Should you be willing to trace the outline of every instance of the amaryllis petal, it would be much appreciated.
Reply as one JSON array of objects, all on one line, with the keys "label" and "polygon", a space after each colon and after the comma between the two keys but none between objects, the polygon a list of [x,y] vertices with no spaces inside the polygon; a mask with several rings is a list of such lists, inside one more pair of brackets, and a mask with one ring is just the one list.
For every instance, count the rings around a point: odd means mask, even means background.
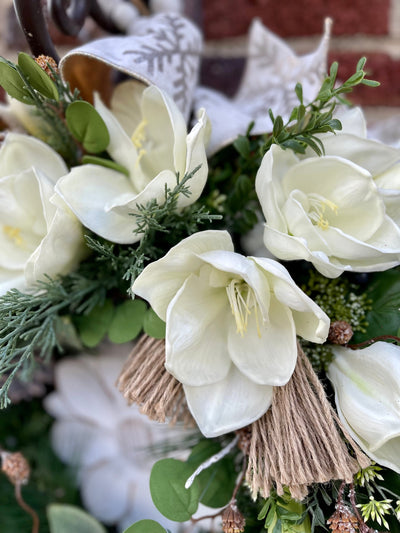
[{"label": "amaryllis petal", "polygon": [[297,333],[305,339],[317,343],[324,343],[328,334],[330,322],[329,318],[316,303],[303,292],[298,286],[294,284],[287,270],[279,263],[273,260],[266,258],[259,258],[253,257],[252,259],[263,269],[267,276],[272,275],[274,276],[272,285],[274,294],[278,301],[287,306],[291,309]]},{"label": "amaryllis petal", "polygon": [[7,135],[1,147],[0,154],[0,176],[16,174],[20,173],[22,169],[28,169],[32,167],[36,167],[42,171],[55,184],[59,178],[68,172],[67,166],[61,157],[45,143],[31,136],[9,132]]},{"label": "amaryllis petal", "polygon": [[324,147],[326,155],[337,155],[349,160],[366,169],[374,176],[382,173],[398,161],[400,156],[400,151],[397,149],[379,142],[361,137],[357,135],[344,133],[338,133],[338,135],[328,135],[323,138]]},{"label": "amaryllis petal", "polygon": [[249,317],[246,334],[242,336],[238,335],[235,324],[231,323],[228,340],[228,349],[232,360],[239,370],[255,383],[265,385],[282,386],[290,379],[297,361],[296,334],[295,327],[290,309],[278,302],[275,298],[271,298],[268,320],[264,323],[261,315],[257,315],[254,309]]},{"label": "amaryllis petal", "polygon": [[182,179],[185,172],[186,150],[186,137],[187,133],[185,120],[174,101],[170,97],[169,95],[154,86],[147,87],[143,93],[142,106],[142,114],[145,125],[146,133],[146,137],[150,139],[152,144],[151,152],[145,152],[143,156],[142,163],[146,166],[145,173],[151,175],[155,175],[165,168],[174,169],[179,173]]},{"label": "amaryllis petal", "polygon": [[141,238],[133,232],[136,227],[135,218],[123,216],[111,210],[107,211],[105,208],[112,198],[118,198],[120,202],[129,202],[135,197],[127,177],[122,173],[97,165],[82,165],[73,169],[57,183],[56,190],[82,223],[97,234],[112,241],[122,243],[135,243]]},{"label": "amaryllis petal", "polygon": [[132,292],[151,302],[154,311],[164,320],[166,319],[167,307],[191,272],[198,270],[204,264],[198,256],[210,250],[228,250],[233,251],[233,244],[228,232],[210,230],[194,234],[183,240],[175,246],[162,258],[157,261],[150,263],[132,285]]},{"label": "amaryllis petal", "polygon": [[97,465],[92,468],[85,469],[84,476],[82,480],[82,497],[85,507],[100,520],[108,524],[114,523],[127,512],[129,503],[130,490],[129,483],[129,472],[124,461],[115,461],[112,463],[107,462]]},{"label": "amaryllis petal", "polygon": [[227,374],[231,365],[231,361],[226,350],[226,341],[222,333],[228,326],[227,302],[225,289],[222,288],[218,291],[209,286],[208,279],[191,274],[185,281],[168,308],[166,320],[167,324],[166,345],[166,369],[184,384],[196,386],[211,384],[224,378]]},{"label": "amaryllis petal", "polygon": [[341,347],[332,347],[335,357],[328,369],[328,376],[334,386],[336,395],[335,399],[339,415],[342,421],[366,453],[379,463],[400,473],[400,347],[388,343],[378,342],[368,347],[357,351]]},{"label": "amaryllis petal", "polygon": [[233,364],[226,378],[213,384],[200,387],[184,386],[185,393],[189,408],[203,434],[209,438],[218,436],[247,425],[258,419],[267,411],[271,404],[273,388],[267,385],[259,385],[250,380],[239,371]]},{"label": "amaryllis petal", "polygon": [[[99,462],[103,462],[115,456],[119,450],[118,444],[112,434],[106,432],[95,425],[90,425],[84,420],[79,420],[72,418],[69,420],[64,420],[57,423],[53,426],[51,433],[51,441],[53,449],[62,461],[74,465],[80,464],[89,467]],[[46,409],[49,410],[51,402],[46,402]]]},{"label": "amaryllis petal", "polygon": [[111,99],[111,108],[113,113],[124,130],[128,137],[130,137],[142,119],[141,104],[142,94],[146,87],[145,85],[133,80],[127,80],[117,85],[114,90]]},{"label": "amaryllis petal", "polygon": [[[137,163],[138,159],[138,151],[130,137],[125,131],[114,115],[103,103],[97,95],[95,97],[95,107],[103,119],[107,127],[110,137],[110,141],[107,150],[115,162],[121,165],[127,169],[131,177],[130,182],[134,192],[138,192],[146,184],[145,179],[142,175],[138,176],[139,168]],[[131,179],[135,172],[136,179]]]}]

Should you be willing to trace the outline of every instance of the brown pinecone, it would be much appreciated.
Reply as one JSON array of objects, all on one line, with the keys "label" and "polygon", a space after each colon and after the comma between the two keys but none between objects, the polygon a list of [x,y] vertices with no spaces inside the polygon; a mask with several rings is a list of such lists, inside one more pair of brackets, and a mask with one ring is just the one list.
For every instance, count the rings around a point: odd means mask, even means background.
[{"label": "brown pinecone", "polygon": [[241,512],[237,509],[236,500],[233,500],[224,511],[222,515],[222,528],[224,533],[241,533],[244,531],[245,523],[245,519]]},{"label": "brown pinecone", "polygon": [[334,344],[343,345],[349,342],[353,335],[353,331],[351,326],[348,322],[344,321],[336,321],[331,323],[328,336],[328,341]]},{"label": "brown pinecone", "polygon": [[354,533],[358,530],[358,520],[350,508],[341,502],[336,505],[336,510],[332,516],[327,520],[327,524],[328,524],[333,533],[341,533],[345,532]]}]

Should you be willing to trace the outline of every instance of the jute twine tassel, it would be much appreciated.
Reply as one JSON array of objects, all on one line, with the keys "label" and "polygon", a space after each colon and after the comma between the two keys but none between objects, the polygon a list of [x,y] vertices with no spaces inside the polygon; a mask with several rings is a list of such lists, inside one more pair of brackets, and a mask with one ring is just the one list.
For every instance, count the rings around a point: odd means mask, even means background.
[{"label": "jute twine tassel", "polygon": [[118,379],[118,387],[130,404],[136,403],[140,406],[140,410],[151,419],[161,422],[168,420],[171,425],[181,421],[186,425],[193,425],[193,419],[188,409],[182,385],[164,368],[165,358],[165,341],[143,335],[132,351]]},{"label": "jute twine tassel", "polygon": [[[360,468],[368,466],[370,462],[343,428],[335,412],[328,401],[323,388],[308,359],[299,346],[298,351],[298,361],[292,377],[284,387],[275,387],[272,405],[265,415],[246,429],[251,432],[248,450],[249,458],[246,478],[254,498],[258,493],[267,498],[274,485],[278,493],[282,495],[284,486],[288,487],[293,498],[300,500],[307,495],[309,485],[315,483],[324,483],[334,479],[342,480],[348,483],[352,482],[353,476]],[[351,456],[341,436],[340,432],[344,435],[354,452],[355,458]]]}]

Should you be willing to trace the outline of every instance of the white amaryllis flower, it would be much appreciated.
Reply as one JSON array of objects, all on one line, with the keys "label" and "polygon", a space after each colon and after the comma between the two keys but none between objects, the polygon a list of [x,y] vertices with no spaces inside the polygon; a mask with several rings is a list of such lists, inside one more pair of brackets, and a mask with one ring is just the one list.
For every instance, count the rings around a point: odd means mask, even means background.
[{"label": "white amaryllis flower", "polygon": [[60,156],[47,145],[37,139],[22,134],[8,133],[0,151],[0,295],[12,288],[25,289],[46,275],[51,276],[67,273],[75,268],[86,252],[84,243],[82,226],[67,206],[54,192],[54,185],[59,178],[69,171]]},{"label": "white amaryllis flower", "polygon": [[339,117],[343,125],[343,130],[335,135],[327,135],[321,136],[324,146],[326,155],[335,155],[350,160],[368,171],[373,178],[384,201],[387,213],[400,227],[400,149],[390,146],[378,141],[367,138],[367,129],[365,120],[362,112],[358,107],[343,114]]},{"label": "white amaryllis flower", "polygon": [[400,347],[384,342],[377,342],[369,347],[355,351],[347,348],[331,346],[335,357],[328,370],[328,376],[334,386],[336,406],[341,420],[351,435],[365,452],[375,461],[400,473]]},{"label": "white amaryllis flower", "polygon": [[173,532],[177,532],[177,525],[164,518],[157,510],[152,502],[149,487],[150,470],[155,459],[151,452],[151,447],[164,444],[172,439],[176,439],[179,432],[157,423],[140,414],[137,406],[129,406],[115,385],[129,350],[126,345],[106,345],[99,354],[63,359],[55,366],[56,390],[45,398],[45,409],[57,419],[52,428],[52,445],[57,455],[66,463],[76,468],[84,506],[95,517],[108,524],[117,524],[122,531],[136,521],[143,519],[152,519],[158,521]]},{"label": "white amaryllis flower", "polygon": [[262,416],[271,404],[273,386],[285,385],[293,373],[297,357],[296,333],[310,341],[320,343],[325,341],[329,327],[329,319],[321,309],[297,287],[285,268],[274,260],[265,258],[245,257],[234,252],[231,238],[226,231],[204,231],[190,236],[171,249],[163,258],[148,265],[134,283],[132,289],[134,293],[146,299],[160,318],[166,321],[166,367],[183,385],[189,407],[203,434],[208,437],[214,437],[247,425]]},{"label": "white amaryllis flower", "polygon": [[106,124],[110,135],[110,143],[107,150],[113,160],[128,171],[129,177],[122,172],[96,165],[83,165],[73,168],[70,173],[58,182],[57,190],[83,224],[97,234],[111,241],[119,243],[134,243],[141,239],[140,235],[134,232],[137,227],[136,218],[132,215],[138,212],[137,205],[143,205],[152,200],[157,200],[160,205],[164,202],[166,185],[171,189],[177,185],[177,173],[181,179],[201,164],[199,169],[188,183],[191,194],[187,196],[181,194],[178,200],[178,209],[194,203],[199,197],[206,182],[208,170],[204,144],[204,137],[207,129],[207,120],[204,111],[200,112],[198,121],[189,134],[182,114],[169,96],[155,86],[145,88],[130,81],[119,85],[114,92],[111,107],[115,115],[97,98],[95,105]]},{"label": "white amaryllis flower", "polygon": [[[369,170],[342,156],[330,155],[300,159],[292,152],[274,145],[264,157],[256,178],[256,189],[266,221],[264,240],[266,247],[277,257],[285,260],[304,259],[311,262],[325,276],[335,278],[345,271],[367,272],[385,270],[400,264],[400,228],[386,212],[385,203]],[[371,153],[371,166],[373,158]]]}]

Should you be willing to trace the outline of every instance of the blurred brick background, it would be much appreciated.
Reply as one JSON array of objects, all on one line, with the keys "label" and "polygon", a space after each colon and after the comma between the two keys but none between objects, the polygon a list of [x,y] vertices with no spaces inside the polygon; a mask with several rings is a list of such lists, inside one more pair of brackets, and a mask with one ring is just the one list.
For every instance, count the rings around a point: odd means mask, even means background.
[{"label": "blurred brick background", "polygon": [[[234,80],[230,80],[230,71],[239,77],[243,62],[240,58],[245,54],[245,43],[243,37],[246,33],[253,17],[259,17],[267,27],[284,39],[300,54],[310,52],[317,44],[322,32],[324,17],[333,18],[333,25],[329,61],[339,60],[340,66],[339,75],[343,79],[353,73],[357,60],[364,55],[368,58],[367,69],[371,78],[381,82],[381,87],[374,89],[360,87],[352,99],[359,103],[370,106],[400,106],[400,0],[203,0],[203,27],[208,42],[207,54],[214,57],[209,59],[204,68],[209,71],[204,74],[216,85],[223,83],[228,90],[233,90]],[[215,58],[223,55],[224,60]]]},{"label": "blurred brick background", "polygon": [[[338,60],[340,64],[339,76],[343,79],[353,73],[357,60],[364,55],[368,57],[367,68],[370,78],[381,81],[381,86],[375,89],[360,87],[353,96],[353,102],[362,104],[370,115],[390,116],[396,107],[400,108],[400,0],[182,0],[186,14],[195,20],[203,30],[206,39],[205,54],[202,70],[202,82],[230,94],[234,94],[242,74],[246,49],[246,35],[252,19],[257,16],[273,31],[285,40],[299,54],[307,53],[316,48],[323,30],[324,18],[328,16],[334,19],[329,61]],[[26,48],[25,42],[12,15],[12,0],[0,0],[0,53],[13,59],[17,50]],[[88,22],[77,39],[66,38],[51,25],[51,33],[59,51],[60,55],[69,48],[96,36],[98,32],[93,23]]]}]

